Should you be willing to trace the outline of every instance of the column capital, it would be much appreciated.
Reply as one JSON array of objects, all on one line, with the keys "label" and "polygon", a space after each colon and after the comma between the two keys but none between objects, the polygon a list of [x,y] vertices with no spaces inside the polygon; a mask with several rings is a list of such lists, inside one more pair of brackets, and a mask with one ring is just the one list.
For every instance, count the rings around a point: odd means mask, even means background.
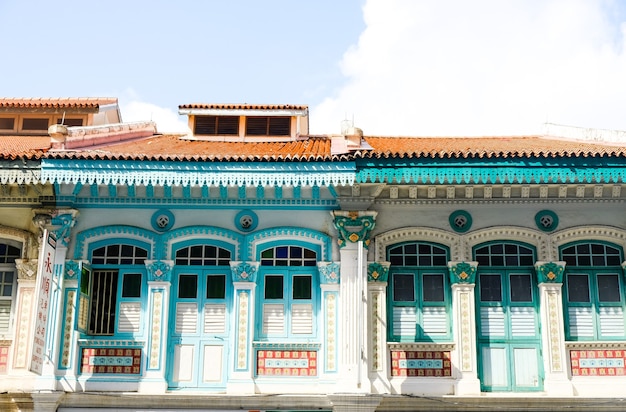
[{"label": "column capital", "polygon": [[374,229],[377,212],[373,211],[332,211],[335,227],[339,232],[338,241],[340,248],[346,247],[347,242],[356,243],[362,240],[365,248],[369,247],[370,240],[369,237],[372,230]]},{"label": "column capital", "polygon": [[390,262],[383,261],[385,262],[369,262],[367,268],[368,282],[378,282],[380,283],[388,281],[388,276],[389,272]]},{"label": "column capital", "polygon": [[257,275],[260,262],[248,261],[231,261],[230,263],[231,271],[233,282],[246,282],[255,283]]},{"label": "column capital", "polygon": [[148,281],[163,281],[167,282],[170,281],[171,275],[172,270],[174,265],[174,261],[170,260],[146,260],[145,263],[148,273]]},{"label": "column capital", "polygon": [[320,284],[338,284],[340,280],[340,264],[337,262],[317,262],[317,265],[319,273],[319,278]]},{"label": "column capital", "polygon": [[38,266],[38,259],[16,259],[15,262],[17,270],[18,279],[23,280],[35,280],[37,272]]},{"label": "column capital", "polygon": [[42,231],[46,229],[53,233],[57,241],[62,247],[67,247],[70,239],[70,234],[72,227],[76,224],[76,219],[79,213],[77,209],[38,209],[33,211],[33,223]]},{"label": "column capital", "polygon": [[563,283],[563,275],[566,263],[564,261],[552,262],[539,261],[535,263],[535,268],[537,272],[538,280],[538,284],[545,283]]},{"label": "column capital", "polygon": [[448,264],[450,280],[451,284],[463,283],[464,284],[474,284],[475,282],[477,267],[479,262],[461,262],[450,261]]}]

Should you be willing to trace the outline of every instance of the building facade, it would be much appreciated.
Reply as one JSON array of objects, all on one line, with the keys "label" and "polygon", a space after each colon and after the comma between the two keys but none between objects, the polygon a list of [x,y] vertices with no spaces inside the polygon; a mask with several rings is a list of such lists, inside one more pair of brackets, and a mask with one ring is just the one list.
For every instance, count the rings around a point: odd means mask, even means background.
[{"label": "building facade", "polygon": [[[486,406],[515,410],[524,407],[564,409],[581,400],[598,409],[619,409],[617,389],[625,383],[626,329],[623,265],[626,228],[623,191],[625,152],[621,145],[537,136],[478,138],[405,138],[366,136],[357,128],[347,127],[338,134],[309,135],[308,107],[299,105],[193,104],[179,106],[179,114],[189,116],[188,135],[162,135],[152,123],[123,124],[120,117],[104,123],[65,124],[50,115],[49,136],[21,135],[24,121],[19,117],[0,139],[3,148],[2,257],[3,272],[2,320],[3,334],[0,382],[7,392],[2,405],[47,410],[76,411],[89,409],[248,410],[476,410]],[[31,112],[67,111],[74,102],[52,99],[29,103]],[[111,99],[76,99],[94,112],[111,109]],[[3,116],[21,115],[14,101]]]}]

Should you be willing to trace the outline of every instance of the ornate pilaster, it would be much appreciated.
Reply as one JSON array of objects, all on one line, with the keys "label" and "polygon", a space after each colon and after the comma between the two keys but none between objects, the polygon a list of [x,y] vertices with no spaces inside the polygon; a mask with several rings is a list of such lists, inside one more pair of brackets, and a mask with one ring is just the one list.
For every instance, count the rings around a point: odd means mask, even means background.
[{"label": "ornate pilaster", "polygon": [[369,237],[371,232],[375,226],[375,219],[378,212],[370,211],[333,211],[332,214],[334,218],[334,224],[338,232],[338,243],[341,248],[345,247],[348,242],[355,243],[362,241],[365,248],[369,247],[370,241]]},{"label": "ornate pilaster", "polygon": [[229,375],[227,386],[227,392],[254,393],[254,384],[253,380],[254,368],[254,356],[251,345],[254,334],[254,316],[256,279],[260,262],[230,261],[233,282],[234,302],[234,324],[238,326],[234,333],[235,343],[233,369]]},{"label": "ornate pilaster", "polygon": [[319,275],[321,292],[322,296],[321,303],[323,310],[323,317],[324,321],[323,334],[324,345],[322,346],[324,367],[322,373],[335,373],[338,369],[337,354],[338,356],[338,342],[337,338],[338,332],[339,298],[340,266],[338,262],[318,262]]},{"label": "ornate pilaster", "polygon": [[568,378],[565,342],[562,297],[562,283],[565,266],[565,262],[539,262],[535,263],[539,285],[540,303],[540,312],[543,354],[545,375],[544,384],[545,391],[550,395],[561,396],[573,396],[573,388]]},{"label": "ornate pilaster", "polygon": [[480,394],[480,384],[477,373],[476,338],[475,281],[478,262],[448,262],[450,281],[452,288],[452,305],[455,346],[455,364],[458,365],[456,375],[455,395]]},{"label": "ornate pilaster", "polygon": [[387,316],[386,305],[386,293],[390,262],[370,262],[367,267],[367,272],[368,282],[367,286],[368,292],[368,341],[370,342],[368,354],[368,358],[369,362],[368,367],[370,380],[378,392],[382,393],[388,385],[387,372],[388,369],[386,351],[387,342],[386,338],[387,334],[386,323]]},{"label": "ornate pilaster", "polygon": [[167,388],[167,382],[165,376],[165,360],[167,348],[167,327],[169,319],[168,312],[172,272],[175,261],[167,260],[145,260],[148,278],[148,292],[147,303],[149,307],[148,314],[148,344],[146,350],[147,359],[146,372],[140,383],[140,391],[144,393],[163,393]]},{"label": "ornate pilaster", "polygon": [[376,212],[368,211],[333,211],[334,223],[338,231],[338,241],[340,248],[340,264],[341,272],[339,312],[341,317],[339,331],[339,383],[336,388],[338,392],[358,393],[371,391],[371,386],[367,369],[368,337],[367,304],[367,263],[366,259],[370,233],[375,225]]}]

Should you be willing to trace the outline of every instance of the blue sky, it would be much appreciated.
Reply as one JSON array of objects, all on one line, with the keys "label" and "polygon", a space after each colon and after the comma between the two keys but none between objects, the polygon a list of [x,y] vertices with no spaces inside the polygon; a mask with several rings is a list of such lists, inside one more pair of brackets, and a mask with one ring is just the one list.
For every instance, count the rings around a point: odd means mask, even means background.
[{"label": "blue sky", "polygon": [[502,135],[538,133],[546,122],[589,128],[626,130],[626,2],[621,0],[230,0],[167,1],[163,0],[89,1],[0,0],[0,35],[3,40],[3,61],[0,65],[1,95],[8,97],[118,96],[125,121],[154,119],[162,132],[183,130],[185,118],[177,114],[178,105],[192,103],[309,104],[312,133],[337,133],[344,118],[350,119],[368,135]]}]

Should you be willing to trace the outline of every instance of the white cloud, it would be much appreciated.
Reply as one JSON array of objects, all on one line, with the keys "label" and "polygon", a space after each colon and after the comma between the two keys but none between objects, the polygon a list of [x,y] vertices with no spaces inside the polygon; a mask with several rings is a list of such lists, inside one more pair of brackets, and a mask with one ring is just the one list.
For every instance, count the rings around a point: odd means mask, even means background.
[{"label": "white cloud", "polygon": [[311,111],[311,133],[334,133],[340,131],[340,122],[345,114],[368,135],[500,135],[539,133],[545,122],[597,128],[626,130],[626,22],[616,22],[616,14],[611,14],[609,6],[620,4],[597,0],[475,0],[368,0],[363,9],[366,27],[357,44],[345,53],[340,65],[347,81],[342,88]]},{"label": "white cloud", "polygon": [[154,121],[157,126],[158,133],[188,133],[188,126],[186,122],[186,117],[182,117],[172,110],[148,103],[137,100],[132,100],[127,103],[120,102],[120,108],[122,115],[123,122],[148,121]]}]

